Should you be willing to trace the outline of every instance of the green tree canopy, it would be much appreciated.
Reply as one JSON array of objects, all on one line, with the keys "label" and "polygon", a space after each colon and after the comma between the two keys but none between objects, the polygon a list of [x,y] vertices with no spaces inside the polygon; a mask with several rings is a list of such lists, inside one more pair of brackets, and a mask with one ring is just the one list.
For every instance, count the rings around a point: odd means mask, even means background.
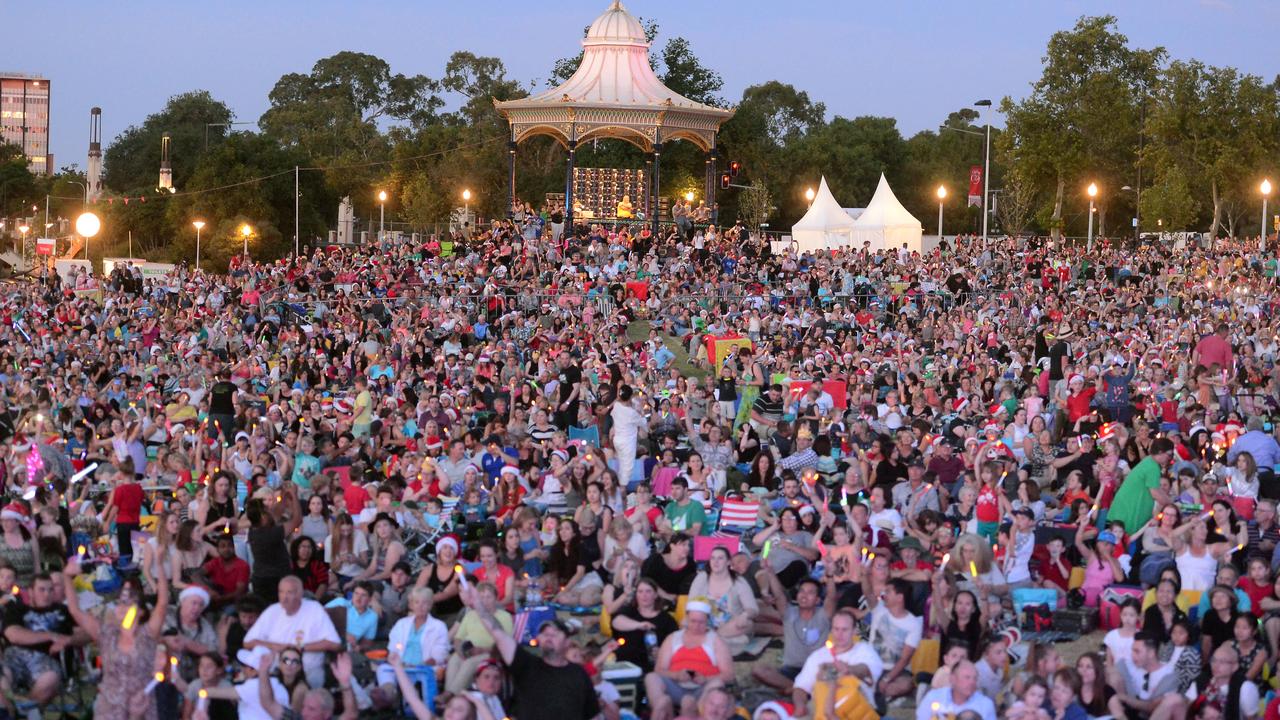
[{"label": "green tree canopy", "polygon": [[205,150],[206,132],[211,146],[224,137],[234,116],[229,108],[206,91],[198,90],[171,97],[162,110],[147,117],[141,125],[130,126],[107,147],[103,160],[103,180],[106,187],[117,193],[136,194],[154,189],[158,185],[162,137],[167,132],[170,136],[170,157],[174,186],[181,190],[185,187]]}]

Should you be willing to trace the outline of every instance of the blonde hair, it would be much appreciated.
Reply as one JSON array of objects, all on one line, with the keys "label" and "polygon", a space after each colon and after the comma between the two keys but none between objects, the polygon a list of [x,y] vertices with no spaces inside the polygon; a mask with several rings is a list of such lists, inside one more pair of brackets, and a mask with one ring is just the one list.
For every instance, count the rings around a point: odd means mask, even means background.
[{"label": "blonde hair", "polygon": [[977,534],[967,533],[959,536],[951,550],[949,559],[946,566],[949,571],[961,573],[967,573],[971,571],[963,557],[963,548],[967,546],[971,547],[973,552],[973,561],[980,574],[985,574],[991,570],[993,563],[993,554],[991,546],[987,544],[985,538]]}]

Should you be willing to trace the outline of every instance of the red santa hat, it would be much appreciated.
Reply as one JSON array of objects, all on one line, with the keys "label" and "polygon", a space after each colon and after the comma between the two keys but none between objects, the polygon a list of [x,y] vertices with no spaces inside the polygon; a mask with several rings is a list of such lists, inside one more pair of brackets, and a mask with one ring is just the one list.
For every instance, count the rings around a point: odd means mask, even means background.
[{"label": "red santa hat", "polygon": [[963,411],[969,404],[969,399],[962,397],[958,397],[951,402],[952,411],[957,413]]},{"label": "red santa hat", "polygon": [[30,515],[28,509],[22,504],[15,501],[4,506],[0,511],[0,519],[13,520],[26,525],[30,520]]},{"label": "red santa hat", "polygon": [[794,706],[790,703],[772,700],[761,704],[755,710],[753,714],[753,720],[760,720],[766,712],[774,712],[779,720],[791,720],[794,716]]}]

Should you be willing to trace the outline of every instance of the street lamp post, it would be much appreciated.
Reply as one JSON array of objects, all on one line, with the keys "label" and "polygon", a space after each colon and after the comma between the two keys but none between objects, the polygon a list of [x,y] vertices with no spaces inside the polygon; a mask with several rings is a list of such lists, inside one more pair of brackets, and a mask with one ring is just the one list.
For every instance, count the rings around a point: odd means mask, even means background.
[{"label": "street lamp post", "polygon": [[17,227],[21,235],[20,245],[15,250],[15,254],[22,256],[22,250],[25,246],[25,238],[30,229],[28,225],[24,224]]},{"label": "street lamp post", "polygon": [[253,232],[253,229],[247,224],[243,224],[240,229],[243,240],[243,257],[246,263],[248,262],[248,249],[247,244],[249,239]]},{"label": "street lamp post", "polygon": [[195,268],[199,270],[200,264],[201,231],[205,225],[205,222],[201,220],[197,220],[192,223],[196,230],[197,235],[196,240]]},{"label": "street lamp post", "polygon": [[[989,214],[988,210],[989,192],[990,157],[990,131],[991,127],[989,113],[987,113],[985,125],[985,139],[982,211],[983,209],[982,236],[983,245],[985,249],[988,238],[988,230]],[[986,99],[975,102],[975,107],[984,107],[990,109],[992,105],[991,100]]]},{"label": "street lamp post", "polygon": [[91,262],[89,251],[89,247],[90,239],[98,234],[101,228],[101,221],[99,217],[91,212],[85,212],[76,218],[75,225],[76,232],[85,239],[85,258]]},{"label": "street lamp post", "polygon": [[816,195],[815,190],[811,187],[807,188],[806,189],[804,194],[808,203],[812,203]]},{"label": "street lamp post", "polygon": [[1087,193],[1089,197],[1089,208],[1087,246],[1087,251],[1091,251],[1093,238],[1093,218],[1095,207],[1095,201],[1098,191],[1097,184],[1091,182],[1087,189]]},{"label": "street lamp post", "polygon": [[472,196],[470,189],[463,189],[462,196],[464,200],[464,225],[469,224],[469,202]]},{"label": "street lamp post", "polygon": [[945,187],[940,185],[937,189],[936,194],[938,198],[938,235],[940,242],[943,236],[943,207],[944,201],[947,195],[947,191]]},{"label": "street lamp post", "polygon": [[387,198],[387,193],[384,191],[379,191],[378,198],[380,205],[380,214],[379,231],[378,238],[380,242],[383,238],[384,232],[385,202]]},{"label": "street lamp post", "polygon": [[1264,179],[1260,186],[1260,190],[1263,197],[1262,214],[1262,222],[1260,230],[1260,239],[1259,248],[1260,252],[1265,252],[1267,235],[1266,223],[1267,217],[1267,206],[1269,195],[1272,189],[1269,179]]}]

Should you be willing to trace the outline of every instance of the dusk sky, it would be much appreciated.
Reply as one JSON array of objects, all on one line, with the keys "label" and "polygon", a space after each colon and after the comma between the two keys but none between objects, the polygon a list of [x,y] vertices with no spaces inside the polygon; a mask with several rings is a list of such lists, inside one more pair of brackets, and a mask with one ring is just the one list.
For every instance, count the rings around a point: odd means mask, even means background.
[{"label": "dusk sky", "polygon": [[[105,141],[160,109],[169,95],[204,88],[231,107],[238,120],[256,121],[268,106],[268,93],[281,74],[307,71],[316,60],[345,49],[371,53],[388,60],[394,72],[440,77],[449,54],[459,49],[502,58],[512,78],[543,87],[555,59],[575,53],[582,29],[609,5],[608,0],[560,0],[553,2],[390,0],[355,2],[335,0],[217,0],[210,2],[7,0],[0,11],[7,32],[0,53],[0,70],[45,75],[53,88],[52,148],[58,166],[85,163],[89,107],[102,106]],[[774,79],[795,85],[828,107],[828,116],[884,115],[897,118],[904,136],[935,126],[951,111],[984,97],[1023,96],[1037,77],[1047,38],[1083,15],[1113,13],[1135,47],[1164,46],[1174,58],[1197,58],[1211,64],[1228,65],[1271,79],[1280,69],[1280,3],[1273,0],[1031,0],[940,2],[917,0],[816,2],[630,0],[626,5],[633,14],[660,23],[659,44],[678,34],[725,80],[724,96],[733,102],[748,85]]]}]

